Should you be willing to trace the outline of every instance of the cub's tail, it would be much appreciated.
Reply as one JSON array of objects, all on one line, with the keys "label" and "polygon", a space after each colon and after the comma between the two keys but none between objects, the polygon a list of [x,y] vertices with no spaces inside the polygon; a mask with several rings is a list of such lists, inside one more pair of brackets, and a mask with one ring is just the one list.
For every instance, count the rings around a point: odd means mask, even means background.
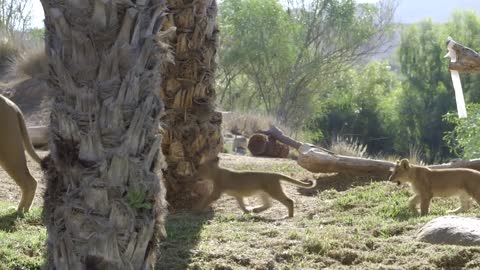
[{"label": "cub's tail", "polygon": [[281,179],[286,182],[288,182],[294,185],[305,188],[312,188],[316,186],[316,182],[315,181],[311,181],[305,182],[297,180],[282,174],[279,174]]},{"label": "cub's tail", "polygon": [[30,139],[23,116],[23,115],[18,109],[17,114],[18,122],[20,129],[24,146],[24,147],[26,151],[30,156],[35,161],[40,164],[42,160],[35,151]]}]

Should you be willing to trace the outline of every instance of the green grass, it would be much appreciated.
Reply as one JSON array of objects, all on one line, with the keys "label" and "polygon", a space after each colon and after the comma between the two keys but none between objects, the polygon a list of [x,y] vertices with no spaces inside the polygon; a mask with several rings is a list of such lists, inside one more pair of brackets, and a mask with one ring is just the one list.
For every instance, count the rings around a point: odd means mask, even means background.
[{"label": "green grass", "polygon": [[24,215],[17,215],[13,204],[7,203],[0,203],[0,269],[39,269],[44,261],[44,245],[46,238],[46,230],[41,221],[41,210],[38,208],[34,208],[28,213]]},{"label": "green grass", "polygon": [[[169,239],[161,245],[172,249],[165,248],[158,269],[321,269],[325,268],[338,269],[477,269],[480,265],[480,247],[436,246],[418,242],[414,240],[417,229],[426,222],[441,215],[458,204],[457,200],[434,200],[431,210],[432,214],[426,217],[416,217],[407,209],[407,201],[410,194],[408,188],[395,186],[384,182],[376,182],[368,185],[354,188],[344,192],[326,191],[313,198],[303,198],[315,202],[313,212],[303,211],[297,208],[297,216],[289,220],[278,220],[275,213],[256,215],[243,215],[233,211],[220,210],[209,216],[193,217],[187,214],[171,216],[169,222]],[[478,216],[480,212],[477,207],[464,216]],[[182,253],[174,248],[183,250],[184,258],[169,255]],[[223,205],[233,203],[228,201],[222,201]]]},{"label": "green grass", "polygon": [[[233,199],[224,196],[214,204],[214,212],[202,215],[195,215],[188,213],[176,213],[168,216],[166,227],[168,235],[167,239],[161,242],[159,249],[160,253],[157,269],[371,269],[480,269],[480,247],[467,247],[432,245],[415,241],[417,229],[430,220],[443,215],[449,210],[458,206],[457,199],[434,200],[431,205],[431,214],[425,217],[414,216],[408,209],[407,201],[411,193],[409,189],[384,182],[374,182],[341,192],[327,190],[311,196],[300,195],[293,187],[285,184],[286,192],[296,200],[295,217],[291,219],[281,219],[286,213],[286,209],[276,201],[272,209],[260,214],[243,215]],[[41,209],[35,208],[23,217],[15,216],[14,204],[0,203],[0,269],[39,269],[43,262],[46,232],[40,220]],[[253,169],[277,171],[300,178],[306,174],[292,163],[281,164],[237,165],[237,169]],[[480,216],[480,207],[476,206],[463,216]]]}]

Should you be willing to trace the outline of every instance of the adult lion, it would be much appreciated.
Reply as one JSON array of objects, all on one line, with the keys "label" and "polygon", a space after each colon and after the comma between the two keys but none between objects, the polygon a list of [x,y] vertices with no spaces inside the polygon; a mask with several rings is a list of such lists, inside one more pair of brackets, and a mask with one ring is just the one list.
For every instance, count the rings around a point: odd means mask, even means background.
[{"label": "adult lion", "polygon": [[24,153],[25,149],[36,162],[40,163],[41,159],[35,151],[30,140],[22,113],[18,107],[11,101],[0,94],[0,165],[14,180],[20,187],[22,194],[21,199],[17,211],[20,212],[27,212],[31,207],[34,197],[37,185],[37,181],[30,173],[27,166],[26,158]]}]

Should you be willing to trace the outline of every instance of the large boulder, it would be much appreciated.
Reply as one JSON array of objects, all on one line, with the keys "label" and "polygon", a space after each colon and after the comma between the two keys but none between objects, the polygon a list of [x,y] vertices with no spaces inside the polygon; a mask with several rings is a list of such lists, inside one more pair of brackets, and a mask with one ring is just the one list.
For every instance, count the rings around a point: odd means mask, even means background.
[{"label": "large boulder", "polygon": [[443,216],[430,221],[421,228],[418,233],[417,240],[433,244],[444,244],[468,246],[480,246],[480,219],[476,218],[470,218],[455,216]]}]

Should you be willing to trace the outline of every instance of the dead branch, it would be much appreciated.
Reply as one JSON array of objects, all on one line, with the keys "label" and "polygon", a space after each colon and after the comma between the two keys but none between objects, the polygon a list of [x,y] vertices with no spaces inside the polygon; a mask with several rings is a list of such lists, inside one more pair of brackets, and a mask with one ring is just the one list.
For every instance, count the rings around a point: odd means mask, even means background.
[{"label": "dead branch", "polygon": [[456,70],[460,72],[467,73],[480,73],[480,56],[477,52],[472,49],[458,43],[451,39],[447,40],[447,47],[452,45],[452,48],[455,52],[457,57],[456,62],[450,62],[449,67],[450,70]]},{"label": "dead branch", "polygon": [[[370,176],[373,180],[386,179],[390,173],[390,169],[395,166],[394,162],[389,161],[336,155],[330,151],[307,143],[300,142],[289,137],[276,127],[272,126],[269,130],[258,132],[272,137],[277,140],[296,149],[300,153],[297,162],[300,166],[313,173],[340,173],[355,176]],[[468,168],[480,171],[480,159],[474,159],[472,160],[456,160],[450,163],[433,165],[427,166],[431,168]]]}]

